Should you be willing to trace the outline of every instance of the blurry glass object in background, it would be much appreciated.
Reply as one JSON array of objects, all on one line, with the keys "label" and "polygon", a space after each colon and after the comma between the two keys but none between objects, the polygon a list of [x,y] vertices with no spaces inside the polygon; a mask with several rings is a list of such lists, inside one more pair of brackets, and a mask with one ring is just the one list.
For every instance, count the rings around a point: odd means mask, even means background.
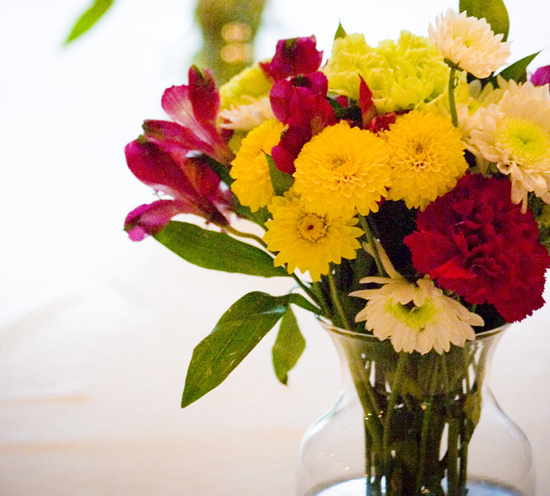
[{"label": "blurry glass object in background", "polygon": [[[211,68],[218,85],[222,84],[251,64],[254,59],[254,52],[253,43],[262,19],[262,14],[267,0],[197,0],[195,12],[195,17],[201,31],[203,40],[203,46],[195,58],[195,62],[198,66]],[[95,0],[92,4],[80,17],[75,23],[64,43],[69,44],[78,38],[96,24],[106,13],[113,4],[115,0]]]},{"label": "blurry glass object in background", "polygon": [[197,56],[197,65],[211,68],[218,85],[223,83],[252,63],[254,59],[253,42],[262,20],[262,14],[267,0],[202,0],[198,0],[196,10],[196,18],[203,36],[203,48]]}]

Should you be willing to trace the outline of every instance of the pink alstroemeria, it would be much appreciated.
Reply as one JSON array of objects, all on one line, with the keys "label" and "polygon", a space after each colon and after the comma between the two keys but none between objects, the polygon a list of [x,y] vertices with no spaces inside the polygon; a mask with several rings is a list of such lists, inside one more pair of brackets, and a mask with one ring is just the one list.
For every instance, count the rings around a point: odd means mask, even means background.
[{"label": "pink alstroemeria", "polygon": [[173,216],[182,213],[198,215],[213,223],[223,226],[229,224],[226,218],[220,211],[228,208],[230,204],[229,192],[220,190],[220,179],[208,166],[202,156],[186,157],[181,154],[174,155],[142,137],[128,144],[125,149],[127,163],[130,169],[139,180],[156,190],[172,197],[174,199],[161,199],[149,204],[139,206],[127,215],[125,222],[125,229],[133,241],[141,241],[144,237],[158,233],[165,227]]},{"label": "pink alstroemeria", "polygon": [[531,75],[530,81],[533,85],[538,86],[542,86],[546,84],[550,83],[550,65],[549,65],[538,68],[532,76]]},{"label": "pink alstroemeria", "polygon": [[268,77],[275,81],[299,75],[306,75],[317,71],[321,65],[323,52],[316,49],[316,37],[313,35],[309,37],[302,37],[290,39],[284,39],[278,41],[275,54],[271,61],[267,63],[260,63],[260,66]]},{"label": "pink alstroemeria", "polygon": [[289,80],[283,79],[275,82],[270,93],[270,101],[275,116],[288,127],[281,138],[281,142],[272,149],[272,157],[278,169],[291,174],[295,171],[294,161],[304,144],[326,127],[334,124],[336,120],[334,111],[327,99],[328,83],[325,75],[319,71],[305,76],[298,76]]},{"label": "pink alstroemeria", "polygon": [[221,129],[218,125],[218,116],[220,109],[220,97],[210,70],[201,71],[195,67],[191,67],[189,71],[189,85],[173,86],[165,91],[161,102],[163,110],[169,115],[173,122],[161,120],[145,120],[143,127],[147,140],[156,144],[164,150],[185,155],[191,152],[199,152],[211,157],[222,164],[229,166],[234,156],[227,144]]}]

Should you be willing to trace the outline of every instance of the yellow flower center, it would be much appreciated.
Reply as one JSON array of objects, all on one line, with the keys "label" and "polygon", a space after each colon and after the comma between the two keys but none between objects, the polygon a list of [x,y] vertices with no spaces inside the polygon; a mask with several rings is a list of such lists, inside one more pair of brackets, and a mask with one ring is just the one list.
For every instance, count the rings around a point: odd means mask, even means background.
[{"label": "yellow flower center", "polygon": [[507,150],[509,150],[512,160],[520,166],[530,169],[535,169],[541,171],[546,171],[550,170],[550,134],[540,126],[533,122],[523,119],[508,117],[500,129],[500,137],[501,141]]},{"label": "yellow flower center", "polygon": [[407,326],[420,332],[434,319],[438,312],[436,305],[429,299],[426,299],[423,305],[419,307],[415,306],[412,302],[406,305],[399,303],[394,303],[392,299],[389,299],[385,306],[385,310],[390,313],[396,318],[407,325]]},{"label": "yellow flower center", "polygon": [[429,166],[433,161],[430,152],[428,143],[424,140],[419,140],[411,142],[409,150],[409,163],[413,166],[415,170],[423,169]]},{"label": "yellow flower center", "polygon": [[316,244],[321,238],[325,237],[327,233],[327,229],[325,221],[322,217],[312,213],[309,213],[300,219],[297,225],[297,230],[300,236],[305,240]]}]

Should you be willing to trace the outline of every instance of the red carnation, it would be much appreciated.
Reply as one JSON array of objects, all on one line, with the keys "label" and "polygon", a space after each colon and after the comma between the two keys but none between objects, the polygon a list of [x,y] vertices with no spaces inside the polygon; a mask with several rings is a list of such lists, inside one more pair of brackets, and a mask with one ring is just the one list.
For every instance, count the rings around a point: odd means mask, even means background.
[{"label": "red carnation", "polygon": [[405,238],[405,244],[410,248],[414,267],[437,281],[440,287],[454,291],[468,302],[474,304],[491,303],[508,323],[521,320],[545,304],[542,295],[544,289],[545,273],[550,264],[550,254],[538,241],[538,225],[530,211],[522,215],[521,206],[511,203],[511,187],[509,179],[487,178],[479,174],[468,174],[461,179],[453,190],[435,201],[417,215],[417,231]]}]

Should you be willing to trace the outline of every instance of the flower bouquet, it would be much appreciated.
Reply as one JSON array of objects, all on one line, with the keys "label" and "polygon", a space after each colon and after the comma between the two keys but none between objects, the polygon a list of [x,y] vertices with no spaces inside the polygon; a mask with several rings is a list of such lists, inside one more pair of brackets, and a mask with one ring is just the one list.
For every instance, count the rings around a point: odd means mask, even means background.
[{"label": "flower bouquet", "polygon": [[[222,316],[212,332],[196,347],[188,371],[182,401],[184,408],[218,386],[272,328],[280,323],[272,356],[277,377],[285,384],[305,345],[292,306],[313,312],[335,337],[362,409],[361,494],[416,495],[424,494],[479,495],[470,484],[469,446],[480,420],[482,386],[490,339],[508,323],[520,321],[542,306],[545,275],[550,263],[550,68],[537,69],[528,82],[527,67],[536,53],[502,69],[509,55],[507,11],[500,0],[460,3],[460,15],[451,10],[437,18],[425,38],[406,32],[371,48],[362,34],[347,34],[340,25],[329,58],[325,62],[313,36],[279,41],[273,58],[249,67],[218,89],[209,70],[189,69],[189,84],[166,89],[161,105],[172,120],[145,120],[143,135],[126,146],[127,164],[137,178],[164,196],[134,210],[126,218],[125,229],[135,242],[150,235],[184,259],[205,268],[265,277],[292,277],[297,285],[289,294],[274,296],[257,291],[243,296]],[[191,214],[204,220],[203,225],[172,220],[177,214]],[[325,494],[317,480],[300,489],[309,494]],[[332,484],[340,476],[326,475]]]}]

